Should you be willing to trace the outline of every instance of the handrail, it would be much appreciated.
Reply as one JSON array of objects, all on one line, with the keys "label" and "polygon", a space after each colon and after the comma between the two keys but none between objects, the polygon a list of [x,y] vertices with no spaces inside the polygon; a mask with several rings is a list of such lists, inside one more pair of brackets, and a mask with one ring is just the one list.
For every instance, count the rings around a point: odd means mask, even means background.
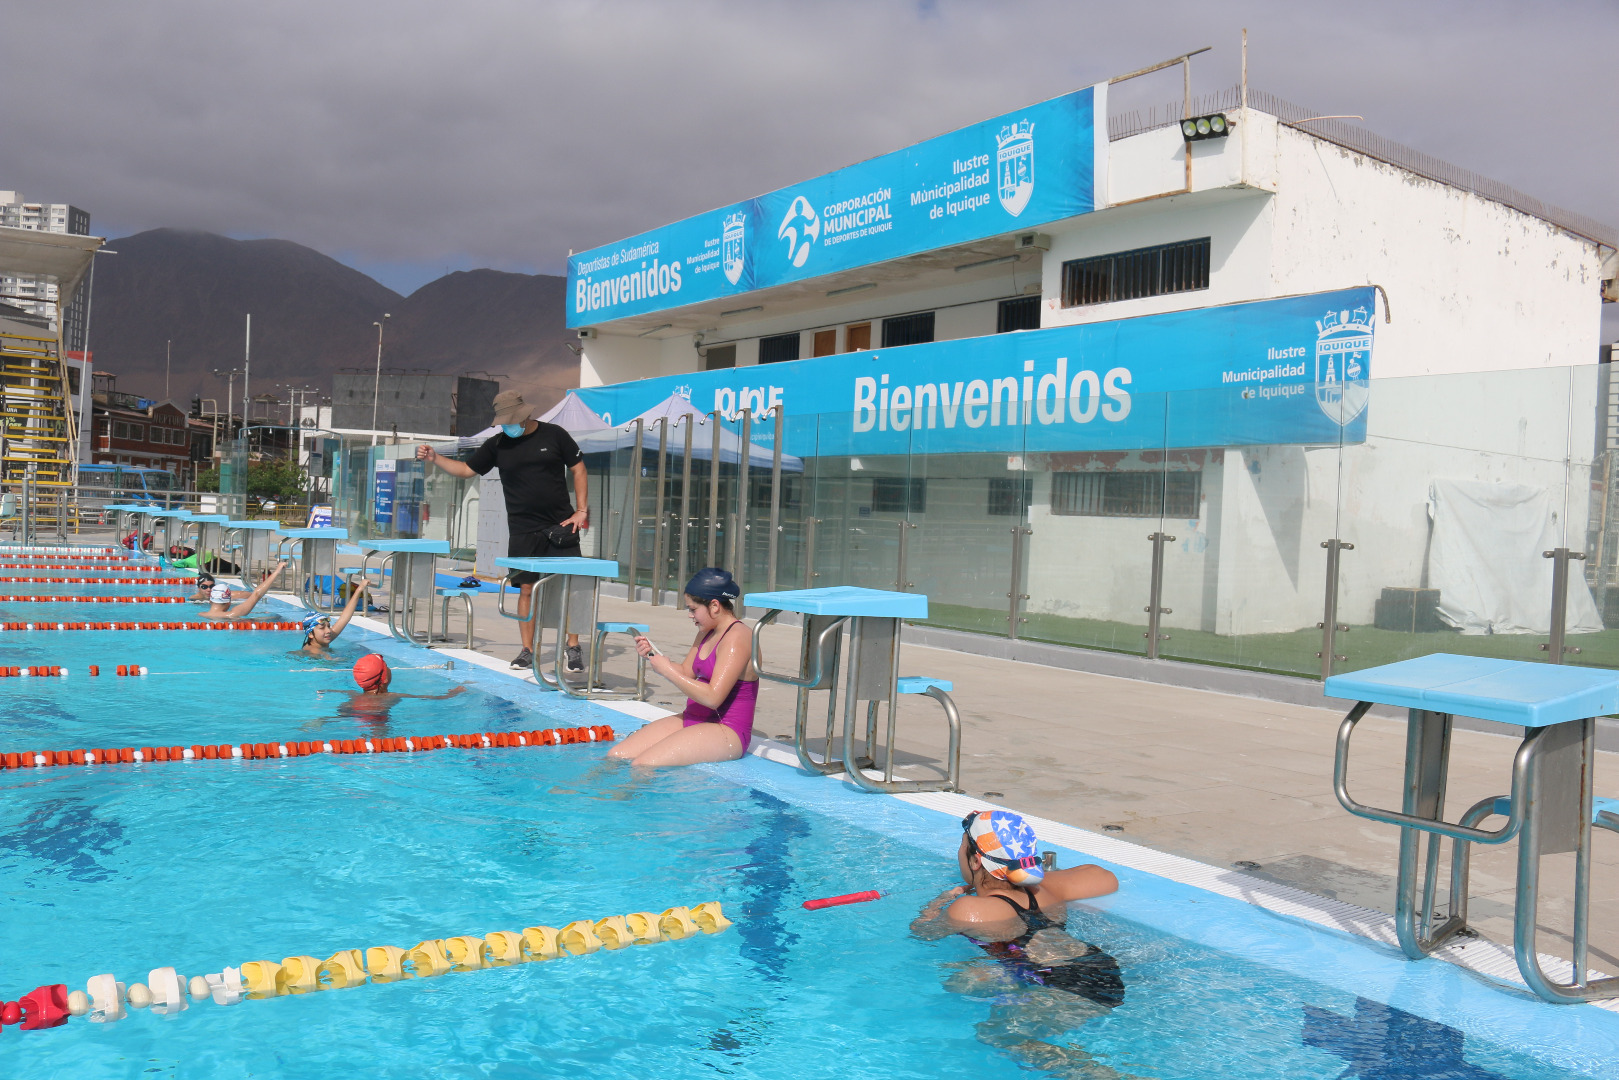
[{"label": "handrail", "polygon": [[818,688],[823,676],[822,664],[827,638],[850,620],[848,616],[838,618],[823,629],[817,637],[814,648],[813,673],[809,676],[789,676],[784,674],[766,671],[763,666],[761,630],[773,621],[782,613],[777,609],[772,609],[756,621],[752,629],[753,663],[759,677],[802,689]]},{"label": "handrail", "polygon": [[1348,748],[1353,730],[1374,703],[1361,700],[1348,714],[1340,726],[1336,741],[1334,773],[1334,792],[1339,802],[1348,812],[1367,819],[1416,829],[1462,841],[1492,845],[1506,843],[1515,837],[1522,827],[1526,802],[1524,795],[1525,776],[1531,751],[1543,729],[1537,729],[1527,736],[1514,757],[1511,778],[1511,810],[1507,824],[1499,830],[1489,831],[1372,807],[1354,800],[1347,788]]}]

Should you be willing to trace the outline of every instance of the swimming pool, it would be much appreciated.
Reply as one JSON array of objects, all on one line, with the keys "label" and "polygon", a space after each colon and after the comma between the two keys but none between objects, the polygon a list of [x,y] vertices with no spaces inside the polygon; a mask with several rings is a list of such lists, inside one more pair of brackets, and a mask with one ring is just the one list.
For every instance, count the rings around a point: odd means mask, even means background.
[{"label": "swimming pool", "polygon": [[[1009,1047],[1030,1037],[1064,1048],[1048,1075],[1184,1077],[1505,1077],[1522,1080],[1611,1075],[1619,1048],[1619,1017],[1596,1008],[1547,1006],[1440,963],[1408,964],[1383,947],[1122,865],[1120,893],[1073,909],[1069,928],[1117,957],[1128,989],[1120,1008],[1054,1007],[1012,984],[963,938],[924,943],[906,932],[919,907],[953,881],[959,795],[904,800],[865,795],[760,758],[633,778],[595,746],[0,771],[4,997],[109,971],[130,983],[167,964],[190,976],[245,962],[546,924],[718,900],[736,924],[722,934],[567,959],[220,1006],[204,999],[178,1015],[132,1012],[125,1020],[0,1035],[0,1074],[7,1077],[446,1076],[907,1077],[1028,1075]],[[2,638],[12,663],[70,663],[70,679],[0,680],[0,747],[116,745],[524,729],[585,723],[633,724],[623,713],[564,699],[482,666],[401,672],[395,688],[431,693],[455,679],[472,689],[446,702],[401,701],[379,731],[340,711],[342,675],[357,654],[382,650],[400,668],[444,659],[352,627],[331,662],[292,656],[298,632],[20,632]],[[875,886],[891,893],[875,903],[809,913],[801,900]],[[151,676],[86,679],[85,666],[134,653]]]}]

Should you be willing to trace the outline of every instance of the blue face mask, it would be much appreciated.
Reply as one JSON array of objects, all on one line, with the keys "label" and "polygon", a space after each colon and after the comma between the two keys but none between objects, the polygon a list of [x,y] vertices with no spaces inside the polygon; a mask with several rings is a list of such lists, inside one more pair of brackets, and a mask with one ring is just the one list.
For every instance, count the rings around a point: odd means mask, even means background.
[{"label": "blue face mask", "polygon": [[501,425],[502,430],[508,437],[515,438],[520,436],[523,432],[525,425],[521,423],[516,424],[505,424]]}]

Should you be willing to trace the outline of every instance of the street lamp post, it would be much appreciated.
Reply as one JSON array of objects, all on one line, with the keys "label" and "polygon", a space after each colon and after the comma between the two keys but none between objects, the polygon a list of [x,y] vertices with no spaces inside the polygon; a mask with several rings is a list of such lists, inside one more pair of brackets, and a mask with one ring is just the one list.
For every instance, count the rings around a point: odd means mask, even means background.
[{"label": "street lamp post", "polygon": [[376,371],[374,381],[373,413],[371,425],[372,433],[371,446],[377,445],[377,433],[378,407],[380,395],[380,370],[382,351],[383,328],[390,315],[385,313],[380,321],[373,322],[378,331],[377,338]]}]

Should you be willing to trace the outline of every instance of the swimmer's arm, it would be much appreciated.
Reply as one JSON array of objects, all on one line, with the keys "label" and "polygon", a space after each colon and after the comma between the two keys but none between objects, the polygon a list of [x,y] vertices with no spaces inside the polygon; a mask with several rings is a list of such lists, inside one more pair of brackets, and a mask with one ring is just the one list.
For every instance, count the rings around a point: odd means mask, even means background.
[{"label": "swimmer's arm", "polygon": [[334,636],[341,633],[351,620],[362,597],[366,594],[369,587],[369,581],[361,581],[351,590],[351,594],[342,611],[339,618],[333,625],[333,632]]},{"label": "swimmer's arm", "polygon": [[694,687],[706,685],[696,678],[693,667],[703,635],[700,630],[696,638],[682,661],[678,665],[666,654],[654,655],[649,658],[649,667],[675,685],[678,690],[695,700]]},{"label": "swimmer's arm", "polygon": [[1044,888],[1056,894],[1064,901],[1081,900],[1109,894],[1117,891],[1118,883],[1116,875],[1093,863],[1070,868],[1050,871],[1045,874],[1042,884]]},{"label": "swimmer's arm", "polygon": [[[732,689],[746,671],[751,658],[751,640],[746,633],[735,637],[727,637],[719,643],[712,680],[704,682],[689,673],[689,665],[679,672],[663,672],[688,698],[711,709],[716,709],[725,702]],[[697,649],[695,644],[687,660],[695,657]]]},{"label": "swimmer's arm", "polygon": [[924,940],[937,940],[956,932],[945,926],[942,916],[944,908],[947,903],[965,892],[965,888],[960,885],[941,894],[927,904],[909,926],[913,935]]},{"label": "swimmer's arm", "polygon": [[445,700],[465,692],[468,688],[463,684],[458,684],[445,694],[437,695],[409,694],[397,694],[391,695],[400,698],[410,698],[422,700]]}]

